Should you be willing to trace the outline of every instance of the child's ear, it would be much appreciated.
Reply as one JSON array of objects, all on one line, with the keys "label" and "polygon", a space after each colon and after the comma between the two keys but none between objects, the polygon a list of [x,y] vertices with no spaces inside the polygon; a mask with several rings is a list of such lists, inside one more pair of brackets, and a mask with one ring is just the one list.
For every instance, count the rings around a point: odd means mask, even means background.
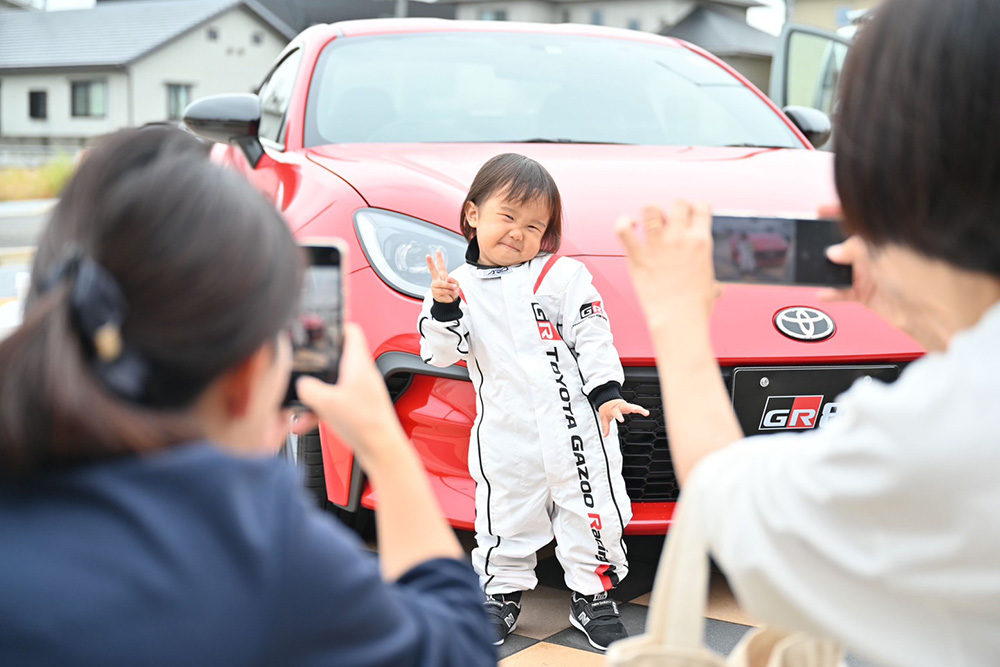
[{"label": "child's ear", "polygon": [[464,213],[467,222],[471,228],[475,229],[478,222],[478,210],[474,202],[468,201],[465,206]]}]

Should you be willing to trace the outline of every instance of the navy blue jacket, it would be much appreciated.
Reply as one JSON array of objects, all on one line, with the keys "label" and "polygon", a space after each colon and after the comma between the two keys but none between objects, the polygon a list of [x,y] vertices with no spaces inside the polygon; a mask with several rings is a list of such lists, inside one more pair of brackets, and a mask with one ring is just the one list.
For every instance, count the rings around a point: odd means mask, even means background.
[{"label": "navy blue jacket", "polygon": [[211,665],[417,665],[430,667],[492,665],[497,661],[476,576],[466,563],[442,558],[418,565],[392,585],[381,581],[376,559],[346,527],[313,507],[291,466],[281,459],[238,459],[202,442],[150,456],[125,458],[39,475],[24,484],[0,483],[0,665]]}]

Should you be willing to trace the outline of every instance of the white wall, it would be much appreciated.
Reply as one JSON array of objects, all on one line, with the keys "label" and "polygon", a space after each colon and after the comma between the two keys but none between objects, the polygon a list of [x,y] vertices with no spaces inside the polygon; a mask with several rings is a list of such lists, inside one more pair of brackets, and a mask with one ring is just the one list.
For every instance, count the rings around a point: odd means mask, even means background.
[{"label": "white wall", "polygon": [[484,11],[507,10],[507,19],[513,21],[550,22],[564,22],[567,14],[569,23],[592,24],[594,10],[601,10],[603,25],[622,28],[630,27],[630,21],[638,21],[640,30],[654,32],[675,24],[684,18],[695,6],[694,0],[617,0],[612,1],[576,2],[494,2],[457,4],[456,17],[460,19],[479,19]]},{"label": "white wall", "polygon": [[[69,73],[4,74],[0,79],[0,136],[33,138],[50,137],[58,139],[100,135],[127,124],[127,77],[123,71],[76,71]],[[78,118],[71,115],[71,83],[84,81],[106,81],[105,114],[104,118]],[[43,120],[31,119],[29,113],[29,91],[47,91],[47,118]]]},{"label": "white wall", "polygon": [[[252,92],[288,41],[246,9],[237,7],[215,19],[202,25],[173,42],[135,63],[131,71],[133,90],[133,124],[140,125],[148,122],[166,120],[168,111],[167,84],[192,84],[191,101],[213,94]],[[207,36],[209,28],[214,28],[218,34],[216,41],[210,41]],[[262,44],[254,44],[251,37],[255,33],[262,33]]]},{"label": "white wall", "polygon": [[[129,70],[15,74],[0,74],[0,137],[7,143],[71,143],[119,129],[168,119],[167,84],[192,84],[191,101],[207,95],[232,92],[250,92],[259,82],[288,41],[243,7],[237,7],[190,32],[134,63]],[[72,81],[106,80],[106,115],[102,118],[75,118],[71,116],[70,98]],[[30,119],[29,110],[29,91],[47,91],[47,118],[43,120]],[[211,27],[218,31],[217,41],[209,41],[207,31]],[[253,33],[261,33],[263,38],[259,45],[252,42]]]}]

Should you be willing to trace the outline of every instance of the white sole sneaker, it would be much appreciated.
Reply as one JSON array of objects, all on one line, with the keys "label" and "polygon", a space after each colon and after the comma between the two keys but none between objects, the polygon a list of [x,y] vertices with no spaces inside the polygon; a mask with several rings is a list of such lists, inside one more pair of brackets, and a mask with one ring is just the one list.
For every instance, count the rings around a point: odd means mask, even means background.
[{"label": "white sole sneaker", "polygon": [[602,652],[607,651],[606,647],[601,646],[593,641],[581,623],[580,623],[572,613],[568,617],[571,624],[585,635],[590,645],[594,648]]},{"label": "white sole sneaker", "polygon": [[514,623],[511,627],[505,636],[505,637],[497,641],[493,642],[493,645],[498,646],[503,645],[507,636],[512,633],[517,627],[517,623],[516,619]]}]

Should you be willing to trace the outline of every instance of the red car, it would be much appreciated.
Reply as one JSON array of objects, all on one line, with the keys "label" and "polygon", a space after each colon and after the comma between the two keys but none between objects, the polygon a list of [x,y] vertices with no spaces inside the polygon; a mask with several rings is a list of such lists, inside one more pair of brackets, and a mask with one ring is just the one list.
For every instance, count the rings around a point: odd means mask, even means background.
[{"label": "red car", "polygon": [[[451,268],[463,261],[466,243],[459,233],[459,209],[476,170],[491,156],[510,151],[530,155],[548,168],[562,191],[565,215],[562,253],[586,263],[603,298],[625,369],[624,398],[649,408],[650,418],[630,417],[620,430],[626,484],[635,509],[630,534],[661,534],[667,531],[678,489],[670,460],[652,345],[612,225],[621,213],[635,214],[647,202],[667,204],[676,198],[709,201],[717,212],[814,218],[820,205],[835,201],[831,155],[814,149],[809,138],[823,139],[828,129],[800,110],[784,113],[722,61],[692,45],[646,33],[589,26],[388,19],[313,26],[292,41],[265,78],[259,93],[219,96],[194,102],[184,114],[188,129],[217,142],[212,158],[244,174],[282,210],[297,237],[342,236],[349,243],[348,316],[364,327],[407,433],[421,456],[445,514],[454,526],[471,530],[474,519],[474,484],[467,471],[468,434],[475,415],[475,394],[464,367],[433,368],[420,361],[416,319],[430,280],[424,256],[441,247]],[[713,312],[712,340],[746,433],[821,427],[836,416],[835,396],[857,378],[893,381],[902,365],[922,354],[917,344],[859,305],[817,303],[814,288],[727,285]],[[297,457],[309,470],[308,482],[347,518],[378,506],[379,499],[348,451],[326,427],[298,443]]]}]

